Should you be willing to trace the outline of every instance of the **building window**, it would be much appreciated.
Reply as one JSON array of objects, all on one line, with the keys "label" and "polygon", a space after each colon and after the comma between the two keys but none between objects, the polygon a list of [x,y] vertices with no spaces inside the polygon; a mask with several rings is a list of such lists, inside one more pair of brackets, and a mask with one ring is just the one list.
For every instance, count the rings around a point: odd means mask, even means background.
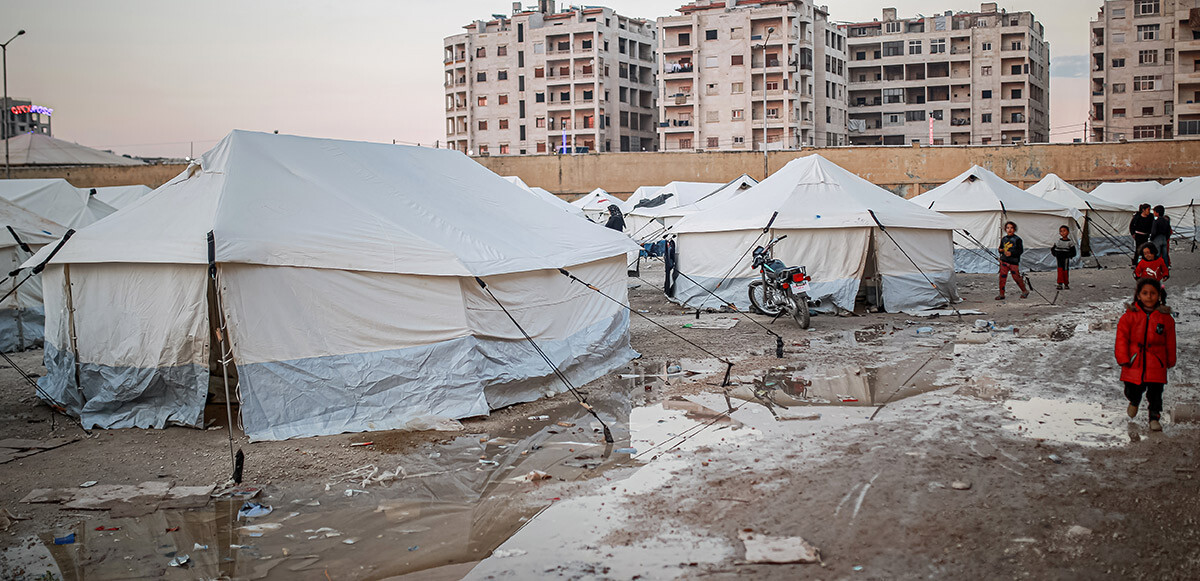
[{"label": "building window", "polygon": [[1153,125],[1151,126],[1134,126],[1133,139],[1162,139],[1162,126]]},{"label": "building window", "polygon": [[487,129],[487,121],[485,120],[479,120],[478,123],[478,130],[482,131],[486,131]]},{"label": "building window", "polygon": [[735,121],[744,119],[744,109],[734,109],[731,113],[731,120],[735,120]]},{"label": "building window", "polygon": [[1149,107],[1142,107],[1141,112],[1141,116],[1146,117],[1155,116],[1155,108],[1152,106]]},{"label": "building window", "polygon": [[1116,19],[1125,18],[1125,8],[1114,8],[1112,11],[1112,17]]},{"label": "building window", "polygon": [[1011,92],[1010,99],[1021,99],[1024,92],[1020,89],[1012,89]]},{"label": "building window", "polygon": [[497,47],[496,54],[498,56],[507,56],[507,47],[506,45],[502,45]]},{"label": "building window", "polygon": [[481,96],[477,98],[477,106],[482,107],[486,107],[487,105],[487,97],[485,96]]},{"label": "building window", "polygon": [[740,146],[744,145],[745,141],[745,137],[743,136],[734,136],[733,139],[733,144],[736,146]]},{"label": "building window", "polygon": [[690,33],[680,33],[678,36],[678,46],[690,46]]},{"label": "building window", "polygon": [[980,73],[981,76],[992,76],[992,66],[981,66]]},{"label": "building window", "polygon": [[901,31],[901,22],[886,22],[886,33],[897,33]]},{"label": "building window", "polygon": [[497,80],[503,81],[508,79],[508,75],[507,70],[501,70],[497,72]]},{"label": "building window", "polygon": [[1159,13],[1160,9],[1160,0],[1134,0],[1135,15],[1137,16],[1154,15]]},{"label": "building window", "polygon": [[1158,61],[1158,50],[1140,50],[1138,54],[1139,61],[1139,65],[1155,65]]},{"label": "building window", "polygon": [[945,53],[946,51],[946,39],[930,39],[930,54]]},{"label": "building window", "polygon": [[776,107],[772,108],[766,108],[766,117],[769,119],[779,119],[779,109]]},{"label": "building window", "polygon": [[498,105],[503,105],[508,104],[508,95],[506,94],[501,94],[500,96],[499,94],[497,101]]},{"label": "building window", "polygon": [[1134,92],[1158,90],[1162,79],[1162,75],[1150,75],[1146,76],[1134,76]]},{"label": "building window", "polygon": [[545,71],[544,67],[534,67],[534,78],[545,78]]},{"label": "building window", "polygon": [[498,127],[500,130],[504,130],[509,128],[509,123],[508,119],[504,118],[506,119],[500,119],[498,122]]},{"label": "building window", "polygon": [[545,47],[543,42],[537,42],[533,44],[534,54],[545,54]]},{"label": "building window", "polygon": [[903,89],[894,88],[892,89],[883,89],[882,93],[883,95],[883,102],[887,104],[903,103]]},{"label": "building window", "polygon": [[477,82],[486,82],[487,80],[487,73],[485,72],[478,72],[477,75]]},{"label": "building window", "polygon": [[1124,93],[1126,89],[1125,83],[1114,83],[1112,86],[1112,93],[1116,94],[1120,93]]},{"label": "building window", "polygon": [[1125,65],[1125,58],[1113,58],[1112,61],[1112,68],[1123,68]]},{"label": "building window", "polygon": [[479,154],[482,155],[487,155],[488,153],[488,146],[486,145],[479,145]]},{"label": "building window", "polygon": [[486,47],[478,47],[476,50],[476,58],[485,58],[486,56]]},{"label": "building window", "polygon": [[718,84],[714,83],[709,83],[711,84],[706,84],[706,90],[705,95],[718,95],[719,93]]},{"label": "building window", "polygon": [[731,85],[731,93],[736,94],[740,94],[744,92],[744,82],[732,82]]},{"label": "building window", "polygon": [[1174,49],[1170,48],[1166,48],[1168,49],[1164,49],[1163,58],[1163,63],[1172,63],[1174,60]]},{"label": "building window", "polygon": [[984,123],[991,123],[992,121],[992,114],[990,113],[983,113],[985,114],[981,114],[981,122]]},{"label": "building window", "polygon": [[540,128],[545,128],[546,124],[546,118],[544,117],[537,117],[535,120],[535,127]]},{"label": "building window", "polygon": [[1147,41],[1159,39],[1159,33],[1160,25],[1156,24],[1152,24],[1148,25],[1137,25],[1137,41]]},{"label": "building window", "polygon": [[779,88],[779,81],[767,81],[765,85],[766,86],[766,90],[771,91],[777,91]]},{"label": "building window", "polygon": [[706,144],[707,148],[714,149],[719,147],[719,137],[707,137]]},{"label": "building window", "polygon": [[986,99],[991,99],[992,97],[992,90],[983,90],[981,93],[981,98]]},{"label": "building window", "polygon": [[1124,33],[1113,33],[1111,37],[1112,44],[1119,44],[1125,42],[1125,37]]},{"label": "building window", "polygon": [[1011,68],[1011,74],[1016,75],[1022,74],[1022,65],[1012,65]]},{"label": "building window", "polygon": [[499,147],[499,152],[501,155],[508,154],[509,152],[509,145],[507,144],[501,144]]},{"label": "building window", "polygon": [[545,141],[536,143],[535,151],[538,153],[544,153],[548,150]]},{"label": "building window", "polygon": [[909,54],[912,55],[918,54],[922,54],[922,42],[919,40],[910,40],[908,44]]},{"label": "building window", "polygon": [[718,40],[718,31],[715,29],[705,30],[705,36],[706,40]]},{"label": "building window", "polygon": [[585,39],[581,41],[581,48],[584,50],[590,50],[593,46],[593,41],[590,39]]},{"label": "building window", "polygon": [[543,92],[539,92],[535,93],[535,102],[538,103],[544,103],[545,101],[545,93]]},{"label": "building window", "polygon": [[1173,116],[1173,101],[1164,101],[1163,116]]},{"label": "building window", "polygon": [[692,146],[692,142],[690,138],[684,138],[679,140],[679,145],[680,149],[690,149]]},{"label": "building window", "polygon": [[1123,118],[1126,116],[1126,112],[1125,108],[1114,108],[1112,111],[1112,118]]},{"label": "building window", "polygon": [[739,55],[731,55],[731,65],[735,66],[744,65],[744,55],[737,54]]},{"label": "building window", "polygon": [[905,114],[907,122],[912,122],[923,121],[926,119],[926,115],[925,111],[921,110],[915,111],[907,111]]}]

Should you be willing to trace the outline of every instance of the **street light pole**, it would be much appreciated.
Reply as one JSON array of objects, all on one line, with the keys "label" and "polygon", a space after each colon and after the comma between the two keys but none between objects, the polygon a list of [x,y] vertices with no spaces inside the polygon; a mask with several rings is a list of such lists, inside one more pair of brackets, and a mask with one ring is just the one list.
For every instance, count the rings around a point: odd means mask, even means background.
[{"label": "street light pole", "polygon": [[766,36],[762,45],[763,51],[763,109],[763,142],[764,164],[764,180],[769,176],[768,141],[767,134],[768,123],[767,112],[768,95],[767,90],[767,45],[771,35],[774,31],[774,27],[768,27]]},{"label": "street light pole", "polygon": [[8,130],[11,107],[9,100],[7,89],[7,68],[6,64],[7,46],[15,39],[19,36],[24,35],[26,31],[22,28],[16,34],[3,44],[0,44],[0,68],[2,68],[3,83],[4,109],[0,113],[0,123],[3,127],[2,133],[5,145],[5,179],[11,178],[11,172],[9,156]]}]

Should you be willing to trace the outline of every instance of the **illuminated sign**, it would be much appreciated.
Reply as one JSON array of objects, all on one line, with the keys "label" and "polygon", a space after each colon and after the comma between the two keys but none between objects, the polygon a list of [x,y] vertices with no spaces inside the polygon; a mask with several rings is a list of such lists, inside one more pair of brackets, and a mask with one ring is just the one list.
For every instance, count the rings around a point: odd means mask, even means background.
[{"label": "illuminated sign", "polygon": [[37,105],[23,105],[19,106],[12,106],[10,109],[13,114],[39,113],[47,116],[51,116],[53,112],[53,109]]}]

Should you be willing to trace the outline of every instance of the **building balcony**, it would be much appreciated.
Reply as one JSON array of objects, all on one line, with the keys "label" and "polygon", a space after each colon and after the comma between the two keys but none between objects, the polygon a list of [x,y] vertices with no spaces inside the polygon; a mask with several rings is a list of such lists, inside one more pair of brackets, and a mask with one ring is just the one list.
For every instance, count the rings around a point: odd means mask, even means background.
[{"label": "building balcony", "polygon": [[1200,102],[1184,102],[1174,104],[1174,111],[1176,115],[1185,115],[1200,114]]},{"label": "building balcony", "polygon": [[1191,84],[1200,83],[1200,71],[1187,71],[1185,72],[1178,72],[1174,74],[1175,85],[1186,84]]},{"label": "building balcony", "polygon": [[693,47],[689,45],[677,45],[670,47],[663,47],[660,52],[665,55],[668,54],[674,54],[687,53],[689,54],[693,52]]}]

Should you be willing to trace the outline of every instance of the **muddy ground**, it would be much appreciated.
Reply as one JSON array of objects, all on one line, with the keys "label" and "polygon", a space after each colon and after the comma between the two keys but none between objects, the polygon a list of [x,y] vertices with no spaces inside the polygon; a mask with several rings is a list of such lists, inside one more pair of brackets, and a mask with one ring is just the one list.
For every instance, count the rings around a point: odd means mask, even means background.
[{"label": "muddy ground", "polygon": [[[161,510],[149,499],[140,510],[77,510],[19,501],[34,489],[163,481],[183,485],[220,484],[231,474],[223,406],[210,406],[211,429],[84,431],[41,405],[15,369],[0,369],[0,438],[81,438],[64,446],[0,464],[0,507],[21,520],[0,518],[0,566],[4,578],[33,579],[49,571],[61,578],[252,578],[375,579],[411,574],[415,578],[798,578],[1195,578],[1200,562],[1199,424],[1178,422],[1169,413],[1184,404],[1200,404],[1200,255],[1175,250],[1170,302],[1177,312],[1180,362],[1167,389],[1164,433],[1148,432],[1144,404],[1138,419],[1128,420],[1112,355],[1113,327],[1132,288],[1129,270],[1120,256],[1100,259],[1108,268],[1074,270],[1072,290],[1055,294],[1052,272],[1031,275],[1040,296],[995,302],[995,275],[960,275],[961,308],[986,314],[921,318],[901,313],[814,317],[808,332],[787,321],[754,317],[785,340],[785,358],[775,358],[775,338],[744,316],[729,330],[682,328],[697,319],[661,297],[658,268],[648,265],[630,295],[634,309],[698,345],[699,349],[635,315],[631,340],[642,359],[583,388],[618,440],[605,447],[598,426],[567,394],[462,421],[462,431],[358,434],[250,444],[239,433],[234,444],[246,453],[245,481],[264,488],[257,500],[273,507],[272,515],[238,520],[242,500],[219,499],[195,510]],[[740,533],[761,535],[803,538],[821,550],[821,564],[748,564]],[[735,389],[728,402],[720,385],[723,366],[704,351],[732,360]],[[42,374],[40,350],[16,355],[19,367]],[[1018,332],[973,332],[977,318]],[[167,565],[183,553],[192,561],[186,568]],[[53,545],[53,539],[73,532],[75,544]],[[731,315],[702,314],[702,322]]]}]

